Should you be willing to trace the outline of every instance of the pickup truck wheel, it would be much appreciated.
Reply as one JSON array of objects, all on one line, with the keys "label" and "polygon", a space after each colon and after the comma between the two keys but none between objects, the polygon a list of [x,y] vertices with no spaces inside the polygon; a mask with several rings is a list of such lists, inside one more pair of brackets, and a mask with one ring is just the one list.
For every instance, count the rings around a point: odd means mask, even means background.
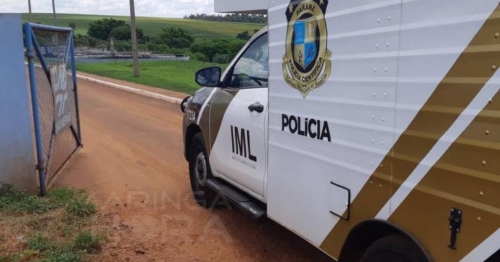
[{"label": "pickup truck wheel", "polygon": [[422,250],[415,244],[411,241],[405,237],[398,235],[391,235],[382,238],[378,240],[371,244],[362,257],[360,261],[363,262],[428,262],[428,261]]},{"label": "pickup truck wheel", "polygon": [[189,164],[190,180],[192,189],[196,202],[200,205],[206,208],[212,207],[217,203],[213,203],[216,201],[217,194],[210,189],[206,185],[207,180],[212,177],[211,171],[205,144],[202,134],[198,132],[193,138],[191,142],[189,154]]}]

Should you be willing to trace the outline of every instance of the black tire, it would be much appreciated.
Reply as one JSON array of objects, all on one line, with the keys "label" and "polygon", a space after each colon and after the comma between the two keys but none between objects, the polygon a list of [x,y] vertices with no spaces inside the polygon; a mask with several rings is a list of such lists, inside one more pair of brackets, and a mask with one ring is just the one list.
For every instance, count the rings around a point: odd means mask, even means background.
[{"label": "black tire", "polygon": [[392,235],[390,236],[384,237],[374,242],[366,251],[362,257],[360,261],[363,262],[429,262],[426,256],[420,248],[420,247],[407,238],[399,235]]},{"label": "black tire", "polygon": [[197,133],[193,138],[190,144],[189,153],[189,168],[190,180],[193,193],[195,199],[198,204],[203,207],[208,208],[212,208],[216,205],[217,195],[215,192],[206,186],[206,181],[213,176],[212,175],[209,162],[205,143],[203,137],[201,133]]}]

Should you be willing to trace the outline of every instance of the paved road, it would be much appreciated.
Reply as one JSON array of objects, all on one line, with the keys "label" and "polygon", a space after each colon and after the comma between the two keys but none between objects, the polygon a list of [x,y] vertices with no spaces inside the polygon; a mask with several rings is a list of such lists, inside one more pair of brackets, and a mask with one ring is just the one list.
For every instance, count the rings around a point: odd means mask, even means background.
[{"label": "paved road", "polygon": [[56,186],[72,186],[88,190],[99,206],[98,225],[109,232],[109,240],[99,261],[331,261],[326,256],[306,242],[270,220],[254,221],[238,210],[218,209],[209,211],[199,208],[192,199],[188,176],[187,165],[182,155],[181,115],[177,105],[170,104],[85,81],[79,81],[79,90],[81,110],[81,119],[84,147],[56,183]]}]

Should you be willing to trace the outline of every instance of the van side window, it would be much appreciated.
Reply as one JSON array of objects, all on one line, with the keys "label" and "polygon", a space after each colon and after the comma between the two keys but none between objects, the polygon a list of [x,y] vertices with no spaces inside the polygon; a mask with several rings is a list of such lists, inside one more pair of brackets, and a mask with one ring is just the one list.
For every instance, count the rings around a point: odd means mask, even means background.
[{"label": "van side window", "polygon": [[268,87],[268,59],[269,55],[268,50],[268,34],[266,33],[252,43],[243,54],[235,65],[232,71],[232,76],[228,87],[238,88],[261,87]]}]

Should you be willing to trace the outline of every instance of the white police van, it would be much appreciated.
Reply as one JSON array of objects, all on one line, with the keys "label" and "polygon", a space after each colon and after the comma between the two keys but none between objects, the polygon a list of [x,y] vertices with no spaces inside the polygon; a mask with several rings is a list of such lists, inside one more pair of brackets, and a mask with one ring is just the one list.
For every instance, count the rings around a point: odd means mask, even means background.
[{"label": "white police van", "polygon": [[269,26],[254,35],[223,73],[216,67],[199,70],[195,80],[203,87],[182,103],[185,156],[189,163],[190,179],[196,201],[206,207],[214,206],[222,197],[257,218],[268,217],[299,235],[339,261],[500,261],[500,77],[497,69],[500,65],[500,9],[498,0],[466,0],[297,0],[274,0],[269,2]]}]

